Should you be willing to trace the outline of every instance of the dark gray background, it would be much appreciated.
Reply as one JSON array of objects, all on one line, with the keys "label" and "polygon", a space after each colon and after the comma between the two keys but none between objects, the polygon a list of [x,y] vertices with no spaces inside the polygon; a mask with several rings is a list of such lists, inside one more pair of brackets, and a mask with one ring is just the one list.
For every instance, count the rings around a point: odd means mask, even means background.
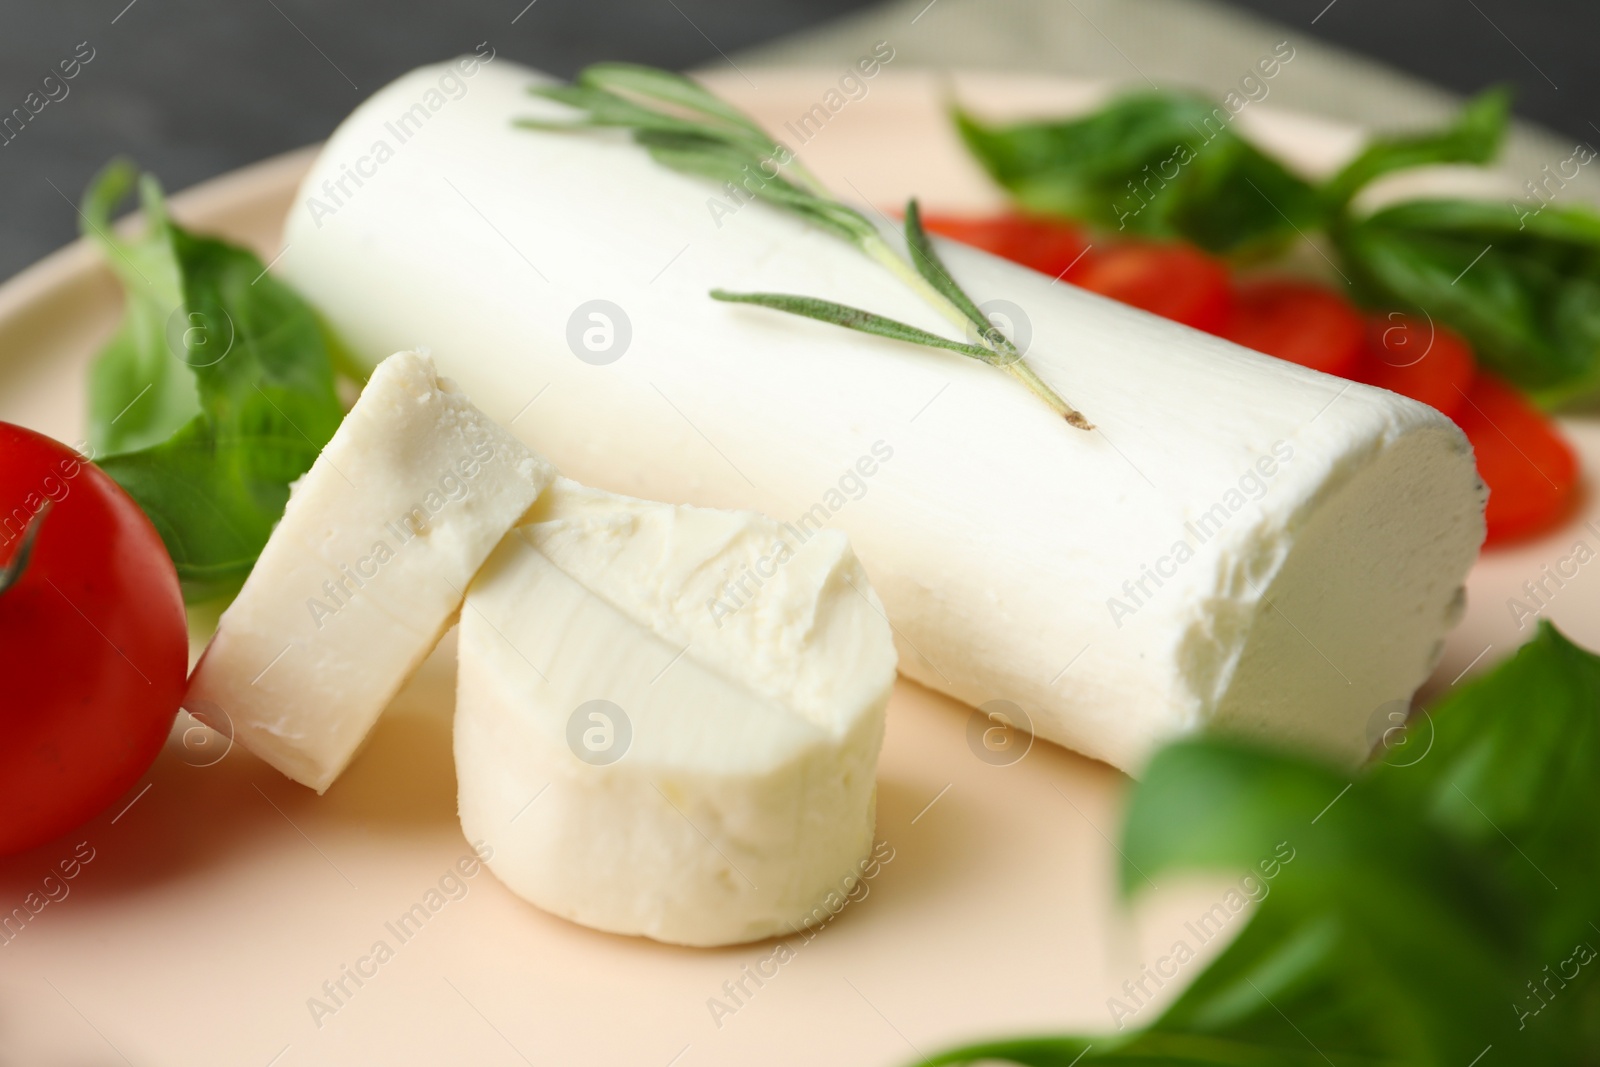
[{"label": "dark gray background", "polygon": [[[693,66],[869,5],[856,0],[540,0],[524,10],[525,0],[345,0],[209,0],[5,0],[0,3],[0,115],[7,114],[83,40],[96,50],[63,100],[48,105],[0,155],[0,279],[73,238],[77,217],[55,188],[75,199],[98,167],[114,154],[132,154],[174,190],[258,159],[322,139],[362,97],[414,65],[470,50],[487,39],[499,54],[561,74],[601,58],[631,59],[668,67]],[[1462,92],[1506,81],[1519,87],[1518,111],[1575,138],[1598,140],[1600,69],[1591,56],[1600,22],[1600,4],[1589,0],[1340,0],[1239,0],[1238,5],[1301,28]]]}]

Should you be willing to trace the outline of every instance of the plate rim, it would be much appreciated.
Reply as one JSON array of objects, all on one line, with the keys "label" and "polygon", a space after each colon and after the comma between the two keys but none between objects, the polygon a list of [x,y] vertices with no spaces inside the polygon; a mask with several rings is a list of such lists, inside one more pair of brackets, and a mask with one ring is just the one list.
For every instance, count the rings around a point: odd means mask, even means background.
[{"label": "plate rim", "polygon": [[[204,220],[203,225],[214,225],[214,219],[258,201],[263,187],[272,187],[292,177],[298,182],[322,148],[322,141],[268,157],[204,180],[168,196],[168,205],[173,217],[181,222],[189,219]],[[0,284],[0,323],[19,317],[54,293],[106,269],[98,249],[83,235],[19,271]],[[117,218],[112,229],[121,234],[137,224],[137,210]]]}]

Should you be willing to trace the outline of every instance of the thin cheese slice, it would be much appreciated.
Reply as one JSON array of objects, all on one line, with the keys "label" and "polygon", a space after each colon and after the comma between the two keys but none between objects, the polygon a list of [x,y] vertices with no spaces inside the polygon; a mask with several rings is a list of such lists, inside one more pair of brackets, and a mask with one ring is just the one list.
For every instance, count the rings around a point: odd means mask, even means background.
[{"label": "thin cheese slice", "polygon": [[323,793],[350,762],[382,710],[455,618],[469,581],[490,552],[554,477],[552,467],[470,403],[423,355],[403,351],[377,365],[356,404],[312,467],[295,486],[286,510],[240,593],[227,610],[191,679],[185,707],[218,730],[232,730],[238,741],[291,778]]}]

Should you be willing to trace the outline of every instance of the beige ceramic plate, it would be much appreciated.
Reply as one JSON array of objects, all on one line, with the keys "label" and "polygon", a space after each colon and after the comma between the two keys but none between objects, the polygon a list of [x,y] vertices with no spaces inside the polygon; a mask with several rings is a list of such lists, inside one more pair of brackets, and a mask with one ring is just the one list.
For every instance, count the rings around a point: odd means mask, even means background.
[{"label": "beige ceramic plate", "polygon": [[[161,758],[128,796],[70,838],[2,864],[0,916],[28,901],[50,901],[0,945],[0,1064],[287,1067],[304,1064],[407,1064],[890,1065],[981,1035],[1111,1027],[1106,999],[1180,939],[1209,954],[1186,924],[1224,899],[1224,883],[1164,884],[1130,914],[1117,909],[1112,888],[1121,775],[1043,742],[1006,767],[980,761],[966,743],[969,710],[908,683],[895,693],[880,771],[879,836],[894,852],[860,898],[812,939],[699,952],[595,933],[550,917],[515,899],[488,874],[450,877],[468,847],[456,823],[449,728],[451,641],[395,703],[352,770],[321,799],[183,717]],[[800,149],[840,191],[888,208],[915,191],[931,207],[977,210],[998,201],[952,138],[940,111],[946,91],[993,112],[1058,111],[1092,103],[1094,86],[989,75],[952,81],[894,71],[883,74]],[[0,417],[75,442],[81,430],[84,368],[118,320],[120,294],[91,251],[80,244],[56,254],[0,288]],[[1600,647],[1600,565],[1561,564],[1579,539],[1600,549],[1595,509],[1559,534],[1484,558],[1472,576],[1470,617],[1452,639],[1434,689],[1509,652],[1523,637],[1506,603],[1525,581],[1544,581],[1551,616],[1586,646]],[[310,154],[296,152],[205,184],[175,199],[179,219],[277,256],[279,225]],[[824,98],[837,73],[764,71],[716,85],[780,131]],[[1355,131],[1263,109],[1239,119],[1309,169],[1332,167],[1360,140]],[[1600,470],[1600,426],[1568,423],[1591,471]],[[45,879],[77,852],[73,879]]]}]

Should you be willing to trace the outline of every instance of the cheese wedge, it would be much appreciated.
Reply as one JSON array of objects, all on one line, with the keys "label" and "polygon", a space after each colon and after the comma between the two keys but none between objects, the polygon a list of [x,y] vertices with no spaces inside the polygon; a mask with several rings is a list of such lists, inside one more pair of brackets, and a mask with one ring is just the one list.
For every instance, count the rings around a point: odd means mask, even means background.
[{"label": "cheese wedge", "polygon": [[949,336],[951,328],[881,268],[842,242],[748,196],[663,168],[622,134],[537,132],[512,125],[520,117],[570,118],[559,105],[526,94],[546,77],[500,60],[475,68],[460,99],[433,99],[445,66],[411,72],[366,101],[329,140],[288,216],[285,273],[366,359],[420,342],[502,421],[535,404],[516,431],[572,477],[613,491],[704,506],[752,509],[810,529],[828,525],[848,533],[895,626],[904,674],[972,705],[1009,701],[1040,735],[1134,771],[1160,741],[1209,726],[1357,760],[1371,751],[1373,711],[1410,695],[1427,676],[1462,605],[1461,583],[1483,537],[1483,493],[1465,437],[1442,415],[1412,400],[1273,360],[960,246],[940,245],[950,271],[979,304],[1009,319],[1030,364],[1099,428],[1086,434],[1065,425],[1010,377],[968,359],[707,297],[712,287],[805,294],[861,307]]},{"label": "cheese wedge", "polygon": [[548,464],[475,407],[421,355],[404,351],[379,363],[352,409],[309,471],[296,483],[282,518],[236,599],[222,615],[216,632],[191,678],[184,706],[214,728],[233,731],[237,741],[294,780],[323,793],[350,762],[380,713],[455,618],[468,584],[485,558],[555,474]]},{"label": "cheese wedge", "polygon": [[842,534],[830,531],[804,537],[754,513],[678,507],[619,497],[558,478],[524,524],[504,540],[472,584],[461,619],[455,745],[461,819],[466,836],[492,847],[491,868],[513,891],[549,912],[597,929],[689,945],[727,945],[797,930],[828,915],[826,897],[850,893],[873,843],[876,763],[896,664],[892,637],[881,606]]}]

